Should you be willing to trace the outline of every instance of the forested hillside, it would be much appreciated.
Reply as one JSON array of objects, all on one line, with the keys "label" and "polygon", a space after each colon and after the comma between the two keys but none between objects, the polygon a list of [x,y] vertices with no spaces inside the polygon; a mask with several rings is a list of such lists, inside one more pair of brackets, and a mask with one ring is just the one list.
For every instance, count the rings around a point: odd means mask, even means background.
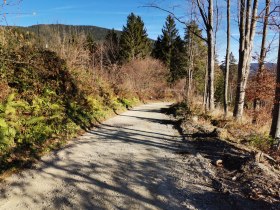
[{"label": "forested hillside", "polygon": [[[54,33],[58,33],[62,38],[64,33],[65,34],[75,36],[80,34],[84,34],[84,35],[93,37],[95,41],[99,41],[104,40],[107,34],[110,29],[94,26],[85,26],[81,25],[81,26],[74,25],[54,24],[37,24],[39,25],[34,25],[26,27],[15,27],[21,29],[22,31],[29,32],[33,33],[40,37],[42,37],[48,40],[52,38],[53,34]],[[117,34],[119,38],[121,34],[121,31],[114,30]]]}]

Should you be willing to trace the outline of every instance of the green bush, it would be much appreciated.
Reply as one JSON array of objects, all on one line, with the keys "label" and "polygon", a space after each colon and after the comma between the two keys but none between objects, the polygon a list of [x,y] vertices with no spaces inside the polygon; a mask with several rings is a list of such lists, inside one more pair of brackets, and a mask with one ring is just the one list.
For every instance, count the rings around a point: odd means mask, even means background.
[{"label": "green bush", "polygon": [[22,124],[23,129],[21,133],[18,137],[20,139],[17,141],[27,144],[32,144],[41,143],[46,140],[50,138],[55,137],[59,135],[63,129],[64,124],[63,122],[65,118],[65,110],[61,101],[52,102],[51,97],[55,95],[55,93],[50,91],[46,94],[45,92],[45,97],[41,96],[37,96],[33,99],[29,108],[29,115],[25,117],[25,118]]},{"label": "green bush", "polygon": [[18,131],[19,131],[21,125],[20,112],[19,110],[24,110],[27,106],[27,104],[22,101],[16,101],[15,98],[15,94],[12,94],[8,96],[8,98],[3,102],[5,103],[0,104],[0,151],[2,151],[14,145],[15,141],[14,141]]},{"label": "green bush", "polygon": [[97,76],[93,80],[92,74],[86,70],[69,70],[65,60],[58,56],[55,52],[40,48],[33,43],[30,36],[21,36],[19,32],[15,31],[10,31],[5,37],[7,44],[0,42],[0,56],[2,59],[0,63],[0,87],[4,84],[8,87],[8,91],[1,95],[0,100],[0,165],[3,163],[8,163],[7,158],[14,152],[21,152],[25,154],[36,154],[45,149],[51,148],[51,142],[63,142],[77,134],[80,129],[89,129],[93,124],[103,119],[113,112],[123,107],[131,107],[138,101],[135,99],[124,99],[119,100],[114,90],[108,82]]},{"label": "green bush", "polygon": [[248,138],[249,140],[250,145],[251,145],[257,148],[262,150],[267,151],[275,144],[275,140],[269,136],[259,135],[255,134],[257,135],[253,135]]},{"label": "green bush", "polygon": [[90,107],[90,114],[92,117],[92,119],[98,119],[106,117],[106,109],[105,111],[104,106],[101,100],[99,98],[99,100],[96,98],[91,97],[93,96],[88,96],[87,99],[87,101]]},{"label": "green bush", "polygon": [[131,108],[132,107],[138,103],[139,103],[139,100],[136,98],[127,99],[125,98],[120,98],[119,101],[123,106],[127,108]]}]

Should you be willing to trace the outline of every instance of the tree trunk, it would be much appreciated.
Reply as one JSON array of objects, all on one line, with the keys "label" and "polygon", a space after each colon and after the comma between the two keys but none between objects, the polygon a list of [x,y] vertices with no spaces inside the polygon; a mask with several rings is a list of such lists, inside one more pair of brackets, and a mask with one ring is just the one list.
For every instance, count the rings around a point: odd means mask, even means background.
[{"label": "tree trunk", "polygon": [[192,65],[192,69],[190,73],[190,85],[189,90],[190,88],[190,93],[189,93],[191,97],[193,93],[193,67]]},{"label": "tree trunk", "polygon": [[224,112],[225,118],[228,114],[228,88],[229,72],[229,68],[230,64],[229,60],[230,52],[230,0],[227,0],[227,41],[226,58],[226,66],[225,70],[224,87]]},{"label": "tree trunk", "polygon": [[189,104],[189,73],[190,69],[188,67],[186,76],[185,91],[185,98],[184,99],[186,104]]},{"label": "tree trunk", "polygon": [[101,43],[100,48],[100,69],[102,73],[103,70],[103,43]]},{"label": "tree trunk", "polygon": [[266,55],[266,43],[267,33],[268,19],[270,11],[270,0],[266,0],[265,17],[264,15],[263,32],[262,37],[261,50],[259,60],[259,66],[257,76],[257,82],[256,93],[254,101],[254,113],[252,122],[255,123],[257,122],[259,110],[260,108],[260,86],[262,81],[261,80],[261,76],[263,72],[264,68],[264,62]]},{"label": "tree trunk", "polygon": [[194,60],[193,53],[194,49],[193,48],[193,44],[191,40],[190,55],[190,62],[188,78],[189,79],[188,86],[188,97],[191,97],[192,95],[192,82],[193,82],[192,78],[194,67]]},{"label": "tree trunk", "polygon": [[[239,57],[238,70],[237,87],[235,105],[234,112],[234,116],[237,121],[241,121],[243,114],[244,110],[245,94],[250,68],[251,62],[251,54],[253,46],[253,41],[255,33],[256,27],[257,12],[258,4],[258,0],[254,0],[253,9],[251,7],[251,0],[241,0],[240,5],[240,17],[239,30],[240,34],[239,45]],[[251,13],[252,10],[252,15]]]},{"label": "tree trunk", "polygon": [[206,60],[205,69],[205,77],[204,88],[203,103],[203,107],[206,113],[208,110],[208,94],[207,96],[208,92],[208,81],[207,83],[208,79],[208,63]]},{"label": "tree trunk", "polygon": [[208,43],[208,93],[209,106],[208,108],[211,113],[213,111],[215,107],[214,102],[214,73],[215,53],[214,48],[215,50],[214,41],[213,21],[213,0],[209,0],[208,15],[209,22],[208,25],[207,29]]},{"label": "tree trunk", "polygon": [[196,0],[197,5],[205,26],[207,34],[208,60],[208,62],[207,67],[208,65],[207,73],[208,71],[207,80],[207,84],[204,86],[207,86],[207,92],[205,95],[207,100],[206,101],[207,106],[206,110],[210,111],[211,112],[214,110],[215,106],[214,101],[215,103],[214,94],[214,77],[215,57],[215,40],[213,24],[213,0],[208,0],[208,14],[206,15],[204,6],[203,5],[200,0]]},{"label": "tree trunk", "polygon": [[[275,97],[274,102],[273,115],[271,128],[270,133],[271,137],[272,137],[278,141],[278,148],[279,150],[280,142],[280,84],[279,86],[280,82],[280,37],[279,40],[279,48],[278,53],[277,72],[276,84],[275,93]],[[280,36],[280,33],[279,34]]]},{"label": "tree trunk", "polygon": [[188,47],[188,60],[189,62],[187,71],[186,86],[186,101],[189,102],[191,96],[192,86],[192,80],[193,64],[193,50],[194,52],[193,45],[193,34],[191,33],[189,34]]}]

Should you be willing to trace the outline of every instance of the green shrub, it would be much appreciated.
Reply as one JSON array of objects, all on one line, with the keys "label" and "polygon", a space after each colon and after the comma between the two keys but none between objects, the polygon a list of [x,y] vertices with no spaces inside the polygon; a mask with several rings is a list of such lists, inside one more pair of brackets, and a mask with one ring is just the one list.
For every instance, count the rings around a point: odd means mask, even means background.
[{"label": "green shrub", "polygon": [[123,106],[127,108],[131,108],[132,107],[138,103],[139,103],[139,100],[136,98],[127,99],[125,98],[120,98],[119,101]]},{"label": "green shrub", "polygon": [[11,146],[15,143],[14,141],[17,133],[19,130],[21,125],[21,121],[19,113],[19,110],[24,110],[27,106],[27,104],[22,101],[16,101],[15,98],[15,94],[12,94],[8,96],[8,98],[3,102],[5,103],[0,104],[0,151],[6,149]]},{"label": "green shrub", "polygon": [[262,150],[267,151],[274,145],[275,141],[274,139],[269,136],[259,135],[255,134],[257,135],[253,135],[248,138],[249,140],[250,145],[251,145],[257,148]]},{"label": "green shrub", "polygon": [[93,98],[92,96],[88,96],[87,99],[88,105],[89,103],[90,110],[90,114],[93,120],[94,119],[98,119],[106,117],[106,112],[104,108],[104,106],[101,100],[97,98]]},{"label": "green shrub", "polygon": [[9,162],[4,160],[15,151],[20,152],[25,155],[32,154],[38,154],[46,148],[51,148],[52,142],[62,142],[76,135],[80,129],[87,129],[91,127],[93,122],[96,122],[105,118],[112,112],[124,107],[131,107],[139,101],[135,98],[127,99],[123,96],[122,99],[118,99],[116,92],[110,83],[99,76],[92,77],[92,72],[87,69],[80,68],[76,70],[69,69],[65,60],[58,56],[55,52],[41,48],[30,40],[30,37],[21,36],[19,32],[11,31],[5,37],[5,42],[0,42],[0,56],[3,60],[0,63],[0,88],[9,90],[0,96],[0,164]]}]

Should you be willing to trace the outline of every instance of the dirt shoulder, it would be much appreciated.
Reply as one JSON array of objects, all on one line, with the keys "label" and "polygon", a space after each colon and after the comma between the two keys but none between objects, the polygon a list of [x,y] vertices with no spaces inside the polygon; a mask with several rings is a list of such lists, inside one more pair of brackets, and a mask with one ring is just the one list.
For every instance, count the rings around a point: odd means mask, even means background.
[{"label": "dirt shoulder", "polygon": [[[222,130],[214,126],[210,128],[191,119],[189,120],[185,120],[180,122],[183,134],[186,136],[185,141],[194,147],[195,151],[210,162],[209,168],[212,172],[213,187],[219,192],[223,193],[227,197],[232,197],[232,200],[239,204],[238,209],[244,209],[248,203],[244,202],[244,199],[252,199],[256,203],[262,204],[266,203],[269,209],[280,209],[280,176],[279,165],[274,161],[270,161],[269,156],[267,156],[261,152],[247,147],[243,145],[227,141],[221,138],[222,134]],[[183,158],[189,154],[182,154]],[[260,205],[255,207],[261,209]],[[252,209],[249,204],[248,209]]]}]

